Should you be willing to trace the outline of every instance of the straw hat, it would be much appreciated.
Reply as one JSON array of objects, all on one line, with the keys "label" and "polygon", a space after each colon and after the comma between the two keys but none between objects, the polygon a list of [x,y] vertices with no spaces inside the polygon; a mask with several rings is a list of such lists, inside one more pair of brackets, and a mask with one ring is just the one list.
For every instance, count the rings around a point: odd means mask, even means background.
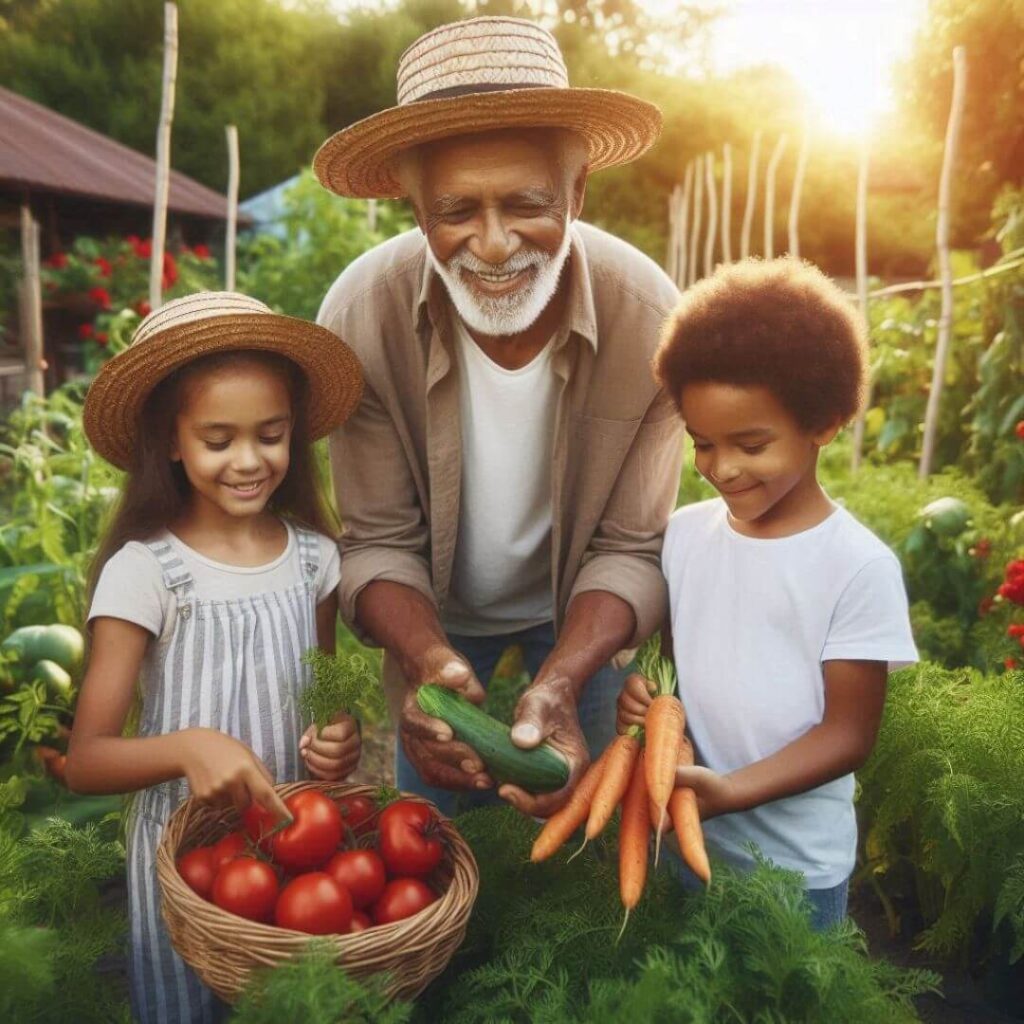
[{"label": "straw hat", "polygon": [[444,25],[420,37],[401,56],[397,76],[397,106],[370,116],[333,135],[322,145],[314,159],[314,172],[325,187],[339,195],[368,198],[399,198],[406,193],[394,173],[394,157],[404,149],[437,139],[510,127],[557,127],[575,130],[588,141],[590,171],[629,162],[644,153],[660,135],[661,115],[656,106],[616,90],[570,88],[564,60],[552,33],[530,21],[506,17],[481,17]]},{"label": "straw hat", "polygon": [[84,429],[94,449],[109,462],[123,469],[129,468],[143,404],[154,387],[171,372],[201,356],[232,350],[257,350],[273,352],[289,358],[303,370],[308,381],[308,416],[311,439],[321,438],[346,419],[359,403],[363,387],[360,364],[350,348],[330,330],[304,320],[275,313],[258,300],[233,292],[199,292],[167,303],[147,316],[135,330],[130,346],[105,364],[89,387],[83,414]]}]

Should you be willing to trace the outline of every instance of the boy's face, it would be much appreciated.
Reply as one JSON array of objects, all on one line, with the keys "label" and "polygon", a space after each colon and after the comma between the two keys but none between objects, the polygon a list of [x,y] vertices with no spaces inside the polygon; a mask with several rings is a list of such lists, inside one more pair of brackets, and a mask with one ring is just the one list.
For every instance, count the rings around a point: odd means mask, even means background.
[{"label": "boy's face", "polygon": [[769,389],[762,387],[740,387],[723,383],[706,382],[687,385],[682,391],[680,406],[687,430],[694,442],[696,468],[723,497],[734,520],[760,527],[798,523],[808,499],[820,494],[815,475],[818,450],[838,433],[839,423],[813,433],[802,428]]}]

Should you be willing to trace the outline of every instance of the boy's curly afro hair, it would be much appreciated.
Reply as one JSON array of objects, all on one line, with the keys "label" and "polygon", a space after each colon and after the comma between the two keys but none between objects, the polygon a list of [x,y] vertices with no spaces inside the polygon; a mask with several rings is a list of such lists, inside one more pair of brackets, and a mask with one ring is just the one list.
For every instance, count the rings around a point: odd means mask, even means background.
[{"label": "boy's curly afro hair", "polygon": [[688,289],[665,325],[653,366],[658,380],[678,404],[686,384],[713,381],[743,387],[761,386],[770,390],[804,430],[814,431],[830,425],[838,419],[844,424],[857,413],[865,393],[867,340],[863,322],[847,296],[815,266],[786,256],[775,260],[751,259],[718,268],[713,275]]}]

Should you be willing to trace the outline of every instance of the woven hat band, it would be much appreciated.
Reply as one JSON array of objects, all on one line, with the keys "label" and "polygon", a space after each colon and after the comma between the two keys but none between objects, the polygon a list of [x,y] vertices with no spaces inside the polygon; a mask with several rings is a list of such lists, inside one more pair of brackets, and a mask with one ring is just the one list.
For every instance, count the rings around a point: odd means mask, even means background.
[{"label": "woven hat band", "polygon": [[442,27],[422,37],[407,50],[400,60],[397,79],[397,98],[400,106],[455,87],[476,85],[507,89],[522,88],[523,82],[536,87],[569,88],[568,72],[554,37],[542,27],[518,19],[504,18],[479,18]]},{"label": "woven hat band", "polygon": [[473,85],[457,86],[429,93],[411,102],[417,103],[432,100],[442,99],[475,94],[536,88],[547,88],[547,86],[534,83],[511,83],[507,84]]}]

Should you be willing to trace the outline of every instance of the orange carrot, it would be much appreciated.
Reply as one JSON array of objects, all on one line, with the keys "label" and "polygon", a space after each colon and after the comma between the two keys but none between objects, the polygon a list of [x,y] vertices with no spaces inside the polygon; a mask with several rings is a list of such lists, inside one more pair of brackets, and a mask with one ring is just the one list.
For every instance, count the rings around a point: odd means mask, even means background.
[{"label": "orange carrot", "polygon": [[[668,810],[684,861],[697,876],[706,884],[710,882],[711,872],[706,852],[700,821],[698,804],[695,791],[688,787],[678,787],[673,792],[668,804]],[[691,767],[694,763],[693,747],[685,737],[680,749],[678,764]]]},{"label": "orange carrot", "polygon": [[585,831],[586,842],[593,839],[602,831],[628,790],[632,773],[640,751],[639,728],[632,726],[628,732],[617,737],[608,748],[608,758],[591,804]]},{"label": "orange carrot", "polygon": [[645,735],[645,746],[646,780],[650,798],[660,813],[655,823],[660,827],[656,842],[655,865],[657,865],[660,853],[661,826],[666,819],[666,808],[674,787],[675,775],[685,720],[682,704],[678,698],[671,694],[660,694],[654,698],[646,713],[644,725]]},{"label": "orange carrot", "polygon": [[662,821],[663,812],[656,807],[650,799],[648,801],[650,818],[652,827],[655,831],[656,835],[665,833],[671,826],[671,822],[666,812]]},{"label": "orange carrot", "polygon": [[651,827],[644,765],[645,753],[641,752],[634,768],[627,793],[623,802],[619,838],[619,861],[620,895],[626,911],[619,939],[625,929],[630,912],[640,900],[647,877],[649,839]]},{"label": "orange carrot", "polygon": [[576,787],[567,803],[558,811],[549,818],[534,842],[531,853],[531,861],[540,862],[553,855],[584,822],[587,817],[608,757],[610,748],[606,749],[597,760],[592,763]]}]

